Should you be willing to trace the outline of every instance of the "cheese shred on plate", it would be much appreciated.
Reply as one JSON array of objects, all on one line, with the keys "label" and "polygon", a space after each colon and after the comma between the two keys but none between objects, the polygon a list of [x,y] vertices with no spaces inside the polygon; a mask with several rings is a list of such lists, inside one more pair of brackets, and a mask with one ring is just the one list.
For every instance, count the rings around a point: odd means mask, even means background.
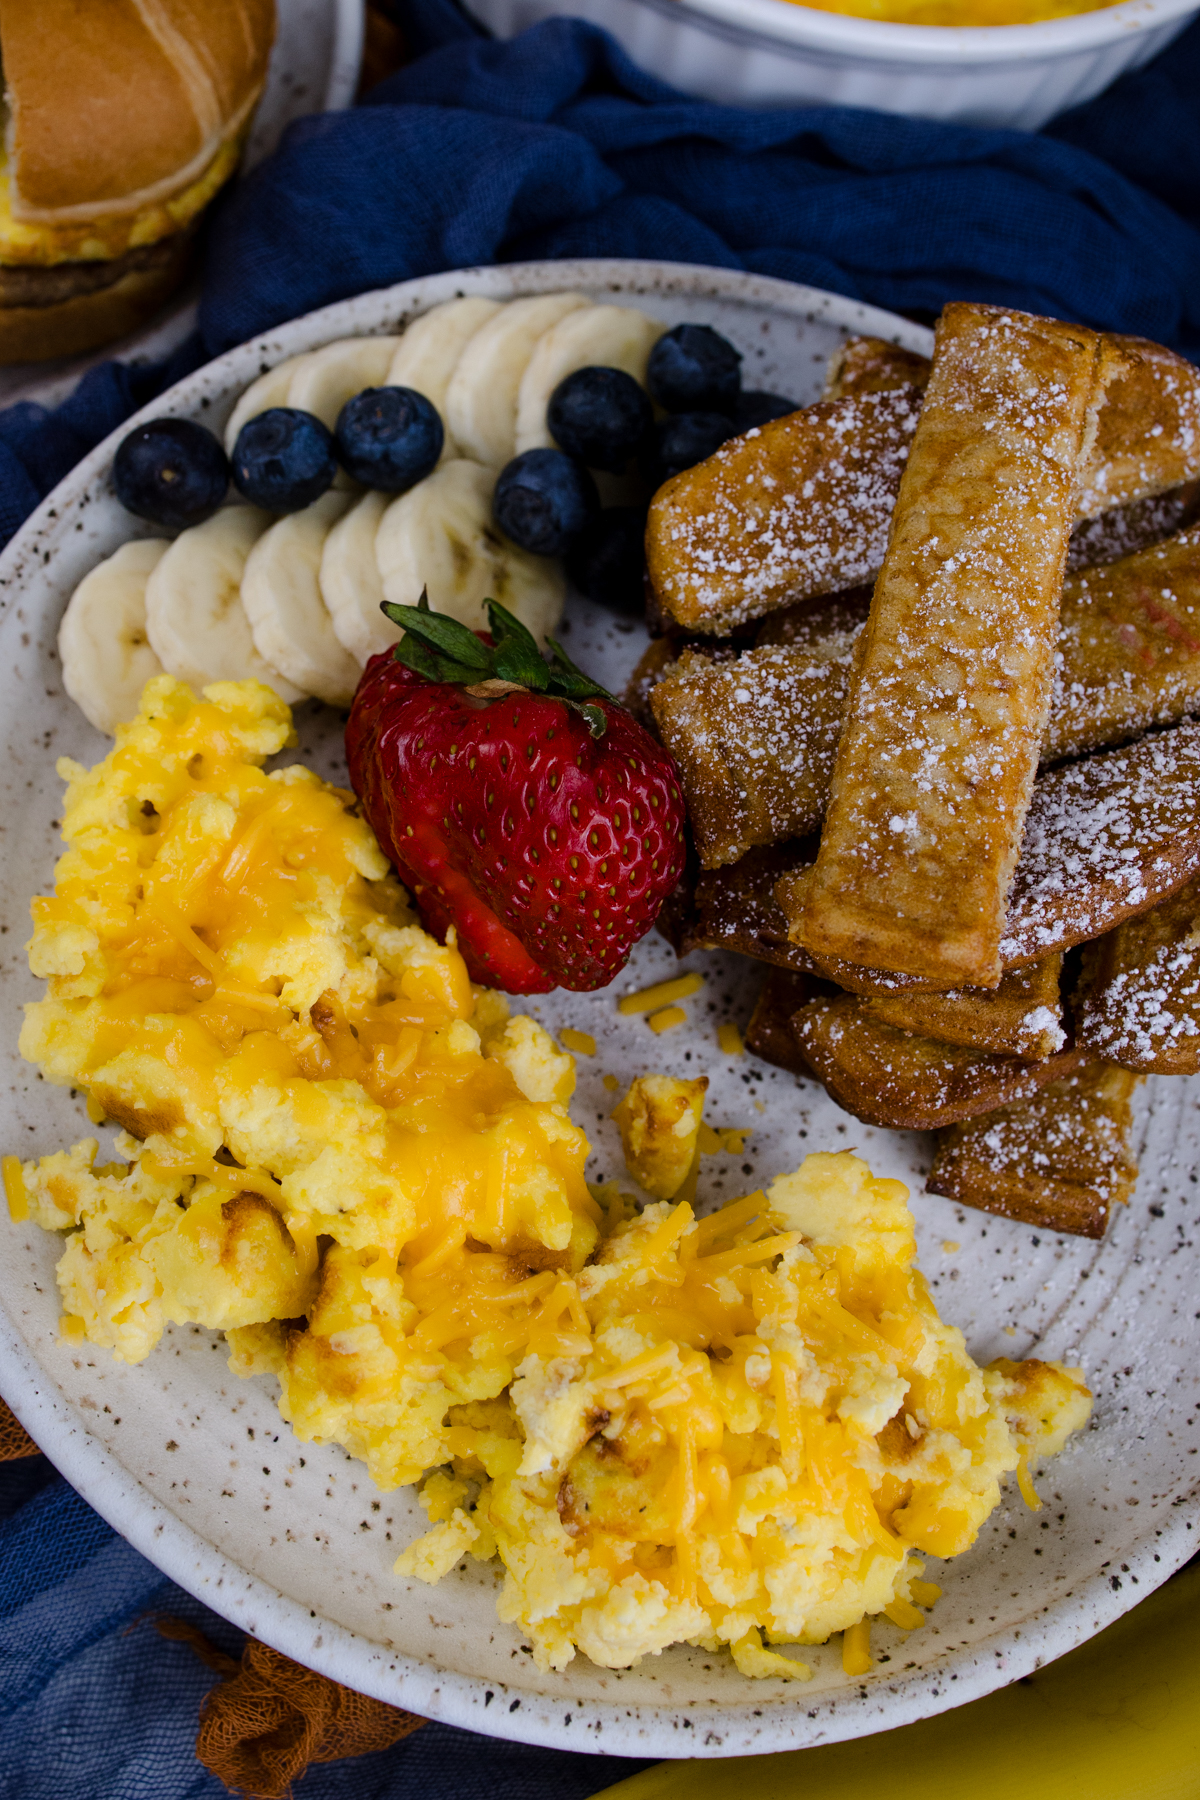
[{"label": "cheese shred on plate", "polygon": [[97,1140],[4,1171],[14,1207],[66,1236],[58,1271],[65,1331],[138,1363],[172,1321],[224,1331],[236,1373],[276,1377],[281,1412],[301,1440],[345,1445],[383,1489],[418,1482],[431,1528],[398,1558],[401,1576],[436,1582],[467,1554],[504,1563],[500,1615],[526,1633],[541,1669],[563,1669],[579,1649],[604,1667],[625,1667],[676,1642],[730,1650],[745,1675],[804,1678],[805,1664],[768,1646],[814,1644],[845,1631],[847,1667],[862,1669],[872,1615],[911,1629],[935,1595],[919,1557],[965,1551],[1000,1498],[1000,1480],[1025,1473],[1087,1421],[1091,1399],[1077,1371],[1042,1362],[974,1364],[957,1329],[942,1324],[918,1270],[906,1190],[847,1153],[810,1155],[799,1170],[700,1219],[689,1203],[645,1205],[584,1182],[588,1142],[567,1114],[575,1067],[541,1027],[469,981],[460,954],[422,931],[350,795],[299,767],[262,769],[293,738],[287,707],[258,683],[214,684],[200,697],[165,675],[148,683],[140,712],[96,769],[60,764],[68,785],[55,895],[35,901],[30,963],[49,990],[27,1009],[21,1050],[51,1081],[87,1090],[92,1117],[120,1125],[119,1162],[99,1166]]}]

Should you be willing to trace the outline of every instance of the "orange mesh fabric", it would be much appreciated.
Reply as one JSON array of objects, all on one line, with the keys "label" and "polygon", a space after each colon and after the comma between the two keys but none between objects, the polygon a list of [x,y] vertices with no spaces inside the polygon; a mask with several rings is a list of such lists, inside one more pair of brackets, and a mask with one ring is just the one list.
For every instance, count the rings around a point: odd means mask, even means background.
[{"label": "orange mesh fabric", "polygon": [[175,1619],[159,1619],[157,1626],[162,1635],[185,1641],[223,1677],[202,1705],[196,1749],[198,1759],[232,1791],[260,1800],[287,1800],[292,1785],[311,1763],[331,1761],[385,1749],[426,1723],[423,1719],[353,1691],[304,1667],[249,1637],[239,1664],[213,1647],[196,1628]]},{"label": "orange mesh fabric", "polygon": [[4,1401],[0,1399],[0,1463],[33,1456],[39,1454],[39,1447],[21,1425]]}]

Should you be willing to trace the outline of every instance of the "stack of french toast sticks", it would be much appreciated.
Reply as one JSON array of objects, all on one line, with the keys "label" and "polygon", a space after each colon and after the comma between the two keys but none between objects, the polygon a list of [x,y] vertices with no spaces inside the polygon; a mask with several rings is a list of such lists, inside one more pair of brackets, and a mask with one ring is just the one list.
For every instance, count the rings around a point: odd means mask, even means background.
[{"label": "stack of french toast sticks", "polygon": [[637,670],[629,698],[646,709],[681,770],[698,865],[670,912],[677,949],[728,948],[771,965],[747,1038],[757,1055],[820,1081],[845,1109],[872,1125],[938,1132],[929,1190],[1050,1229],[1098,1237],[1135,1182],[1130,1097],[1140,1075],[1200,1069],[1200,722],[1200,538],[1200,370],[1162,347],[1000,308],[954,303],[940,316],[932,362],[874,339],[851,339],[834,363],[825,399],[738,438],[658,491],[647,530],[648,579],[662,632]]}]

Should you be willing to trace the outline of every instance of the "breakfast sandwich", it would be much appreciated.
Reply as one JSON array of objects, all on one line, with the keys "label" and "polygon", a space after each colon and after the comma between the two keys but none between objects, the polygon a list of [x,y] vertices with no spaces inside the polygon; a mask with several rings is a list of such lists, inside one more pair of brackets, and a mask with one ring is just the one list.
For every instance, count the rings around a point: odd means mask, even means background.
[{"label": "breakfast sandwich", "polygon": [[234,171],[265,79],[275,28],[274,0],[18,0],[0,3],[0,40],[9,122],[0,176],[0,363],[71,356],[130,331],[156,310],[183,278],[203,210]]}]

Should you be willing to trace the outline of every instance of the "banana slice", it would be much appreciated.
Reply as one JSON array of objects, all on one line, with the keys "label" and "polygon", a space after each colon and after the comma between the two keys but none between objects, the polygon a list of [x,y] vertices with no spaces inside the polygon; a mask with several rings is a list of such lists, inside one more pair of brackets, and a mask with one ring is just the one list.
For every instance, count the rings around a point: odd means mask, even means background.
[{"label": "banana slice", "polygon": [[82,580],[71,598],[59,628],[58,645],[65,690],[95,728],[111,735],[118,724],[135,717],[144,683],[164,669],[148,640],[146,629],[146,588],[149,577],[169,547],[169,539],[143,539],[126,543]]},{"label": "banana slice", "polygon": [[304,695],[264,660],[256,649],[239,593],[243,572],[252,547],[272,522],[269,513],[239,505],[224,507],[201,525],[186,530],[172,543],[150,575],[145,591],[148,641],[166,671],[198,691],[211,682],[257,678],[290,704]]},{"label": "banana slice", "polygon": [[241,598],[259,654],[302,691],[338,706],[350,704],[358,681],[359,667],[337,638],[318,583],[322,553],[328,533],[352,503],[349,496],[330,491],[302,511],[281,518],[256,542],[247,559],[241,585]]},{"label": "banana slice", "polygon": [[562,611],[566,584],[558,561],[534,556],[513,545],[498,529],[491,514],[495,472],[463,458],[446,463],[387,507],[377,532],[375,548],[387,600],[414,606],[426,587],[432,609],[455,617],[474,630],[487,626],[482,603],[487,596],[496,599],[524,623],[538,641],[556,628]]},{"label": "banana slice", "polygon": [[547,424],[547,409],[554,390],[565,377],[583,367],[599,365],[624,370],[644,386],[650,352],[668,326],[633,308],[610,305],[595,305],[566,315],[539,340],[522,378],[518,395],[515,436],[516,454],[535,448],[555,446]]},{"label": "banana slice", "polygon": [[273,407],[287,404],[287,396],[292,377],[300,366],[314,353],[307,352],[286,359],[262,375],[245,390],[237,402],[225,428],[224,445],[227,454],[231,455],[242,426],[251,418]]},{"label": "banana slice", "polygon": [[355,338],[337,341],[309,354],[295,370],[288,388],[286,405],[315,414],[332,432],[344,403],[364,389],[383,384],[400,341],[396,336]]},{"label": "banana slice", "polygon": [[[386,385],[411,387],[429,399],[446,421],[446,397],[451,377],[468,342],[484,324],[502,309],[499,302],[476,296],[467,296],[442,303],[408,326],[393,357],[386,379]],[[457,453],[448,427],[441,461],[451,460]]]},{"label": "banana slice", "polygon": [[515,453],[517,395],[525,371],[540,338],[570,312],[590,306],[585,295],[566,293],[515,300],[507,304],[468,341],[451,378],[446,397],[447,424],[462,454],[498,471]]},{"label": "banana slice", "polygon": [[392,646],[401,633],[379,609],[385,595],[376,555],[376,536],[380,522],[393,497],[374,491],[365,493],[328,533],[322,553],[319,574],[320,589],[338,641],[362,668],[371,656]]}]

